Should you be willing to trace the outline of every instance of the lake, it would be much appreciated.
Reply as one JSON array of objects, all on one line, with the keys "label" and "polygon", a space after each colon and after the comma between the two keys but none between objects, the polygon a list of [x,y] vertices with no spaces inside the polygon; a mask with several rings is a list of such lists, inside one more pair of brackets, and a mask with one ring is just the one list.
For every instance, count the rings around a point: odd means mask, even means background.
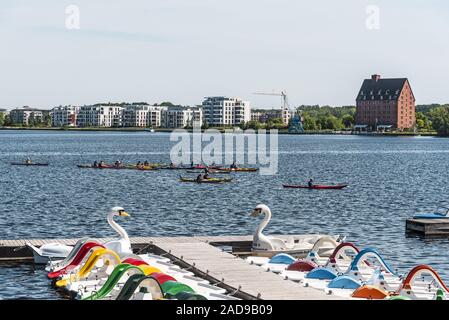
[{"label": "lake", "polygon": [[[360,247],[369,246],[377,249],[391,266],[403,274],[417,264],[429,264],[437,270],[445,281],[449,281],[449,240],[428,240],[405,236],[405,219],[419,212],[432,212],[438,205],[448,203],[449,153],[449,139],[429,137],[388,137],[317,135],[279,135],[279,173],[274,176],[264,176],[257,173],[232,174],[235,179],[231,183],[218,185],[180,183],[178,179],[180,172],[175,170],[145,171],[79,169],[76,165],[101,160],[112,162],[118,159],[126,163],[141,161],[170,163],[171,142],[169,133],[13,131],[0,131],[0,181],[2,216],[0,221],[1,239],[115,236],[106,221],[107,210],[116,205],[123,206],[132,217],[120,219],[119,223],[125,228],[130,236],[155,236],[252,234],[260,220],[248,217],[248,213],[259,203],[268,204],[274,216],[265,233],[299,234],[304,233],[342,234]],[[49,284],[42,267],[35,267],[31,264],[0,264],[0,299],[24,297],[50,299],[63,298]],[[317,190],[283,189],[282,183],[303,184],[311,177],[317,183],[344,183],[350,186],[342,190]],[[48,167],[11,166],[10,162],[22,160],[28,156],[37,162],[50,162]]]}]

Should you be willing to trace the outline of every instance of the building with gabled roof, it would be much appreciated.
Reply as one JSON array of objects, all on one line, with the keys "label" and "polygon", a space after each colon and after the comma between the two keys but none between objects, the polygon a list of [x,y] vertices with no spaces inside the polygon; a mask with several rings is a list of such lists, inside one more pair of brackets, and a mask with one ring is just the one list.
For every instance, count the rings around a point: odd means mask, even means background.
[{"label": "building with gabled roof", "polygon": [[380,75],[375,74],[369,79],[364,80],[356,99],[355,129],[360,129],[370,131],[393,129],[401,130],[414,128],[416,122],[415,113],[415,98],[409,82],[407,78],[389,78],[381,79]]}]

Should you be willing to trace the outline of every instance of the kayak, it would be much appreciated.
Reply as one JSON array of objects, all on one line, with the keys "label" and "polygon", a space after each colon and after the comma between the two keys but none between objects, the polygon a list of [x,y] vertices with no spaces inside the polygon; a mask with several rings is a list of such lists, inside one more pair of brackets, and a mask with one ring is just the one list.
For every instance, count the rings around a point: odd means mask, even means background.
[{"label": "kayak", "polygon": [[192,168],[194,169],[206,169],[204,168],[213,169],[219,169],[222,167],[216,166],[209,166],[201,165],[197,165]]},{"label": "kayak", "polygon": [[[214,170],[213,171],[209,171],[209,174],[230,174],[230,172],[223,171],[223,172],[218,171]],[[205,173],[204,170],[200,170],[202,171],[185,171],[188,173],[192,173],[203,174]]]},{"label": "kayak", "polygon": [[191,179],[180,177],[180,181],[182,182],[186,182],[203,183],[223,183],[232,181],[232,179],[226,179],[212,178],[200,180],[195,179]]},{"label": "kayak", "polygon": [[254,172],[260,170],[257,168],[219,168],[218,171],[229,172]]},{"label": "kayak", "polygon": [[48,166],[48,163],[27,163],[19,162],[21,163],[14,162],[12,163],[11,164],[11,165],[15,165],[32,166]]},{"label": "kayak", "polygon": [[286,188],[294,188],[313,189],[342,189],[346,187],[348,186],[343,184],[337,185],[314,185],[311,187],[310,187],[306,185],[285,185],[284,183],[283,187]]},{"label": "kayak", "polygon": [[164,167],[158,167],[158,169],[171,170],[188,170],[197,169],[194,167],[173,167],[168,166]]}]

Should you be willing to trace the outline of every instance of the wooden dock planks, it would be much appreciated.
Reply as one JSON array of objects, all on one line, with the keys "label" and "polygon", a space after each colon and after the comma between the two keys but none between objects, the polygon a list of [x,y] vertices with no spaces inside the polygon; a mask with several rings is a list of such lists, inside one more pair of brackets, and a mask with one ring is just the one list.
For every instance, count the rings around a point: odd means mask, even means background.
[{"label": "wooden dock planks", "polygon": [[278,275],[268,272],[257,266],[248,264],[244,260],[201,241],[189,243],[171,243],[155,241],[155,245],[166,252],[190,265],[212,277],[217,282],[222,282],[234,290],[238,289],[255,299],[282,300],[289,299],[300,300],[298,299],[317,300],[342,299],[334,296],[327,295],[322,291],[316,289],[303,287],[302,285],[283,279]]},{"label": "wooden dock planks", "polygon": [[424,237],[431,238],[449,238],[449,219],[442,218],[444,219],[406,219],[406,232],[420,235]]}]

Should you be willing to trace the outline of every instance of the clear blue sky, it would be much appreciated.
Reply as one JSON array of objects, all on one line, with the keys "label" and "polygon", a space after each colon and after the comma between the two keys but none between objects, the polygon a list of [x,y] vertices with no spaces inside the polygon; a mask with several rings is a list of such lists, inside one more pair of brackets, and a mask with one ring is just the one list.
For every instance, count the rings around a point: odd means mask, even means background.
[{"label": "clear blue sky", "polygon": [[[328,0],[306,1],[276,0],[132,0],[128,1],[110,0],[1,0],[0,5],[0,107],[12,108],[26,105],[48,108],[61,104],[85,104],[109,101],[138,101],[159,102],[168,100],[182,104],[199,104],[204,96],[213,95],[237,96],[251,101],[254,106],[264,107],[279,106],[278,97],[256,96],[251,93],[277,90],[288,91],[290,105],[309,104],[352,105],[363,79],[376,72],[385,77],[409,77],[418,103],[449,103],[449,2],[445,0],[420,1],[416,0]],[[73,4],[80,8],[80,30],[65,29],[66,7]],[[379,30],[370,30],[366,26],[368,4],[379,7]]]}]

